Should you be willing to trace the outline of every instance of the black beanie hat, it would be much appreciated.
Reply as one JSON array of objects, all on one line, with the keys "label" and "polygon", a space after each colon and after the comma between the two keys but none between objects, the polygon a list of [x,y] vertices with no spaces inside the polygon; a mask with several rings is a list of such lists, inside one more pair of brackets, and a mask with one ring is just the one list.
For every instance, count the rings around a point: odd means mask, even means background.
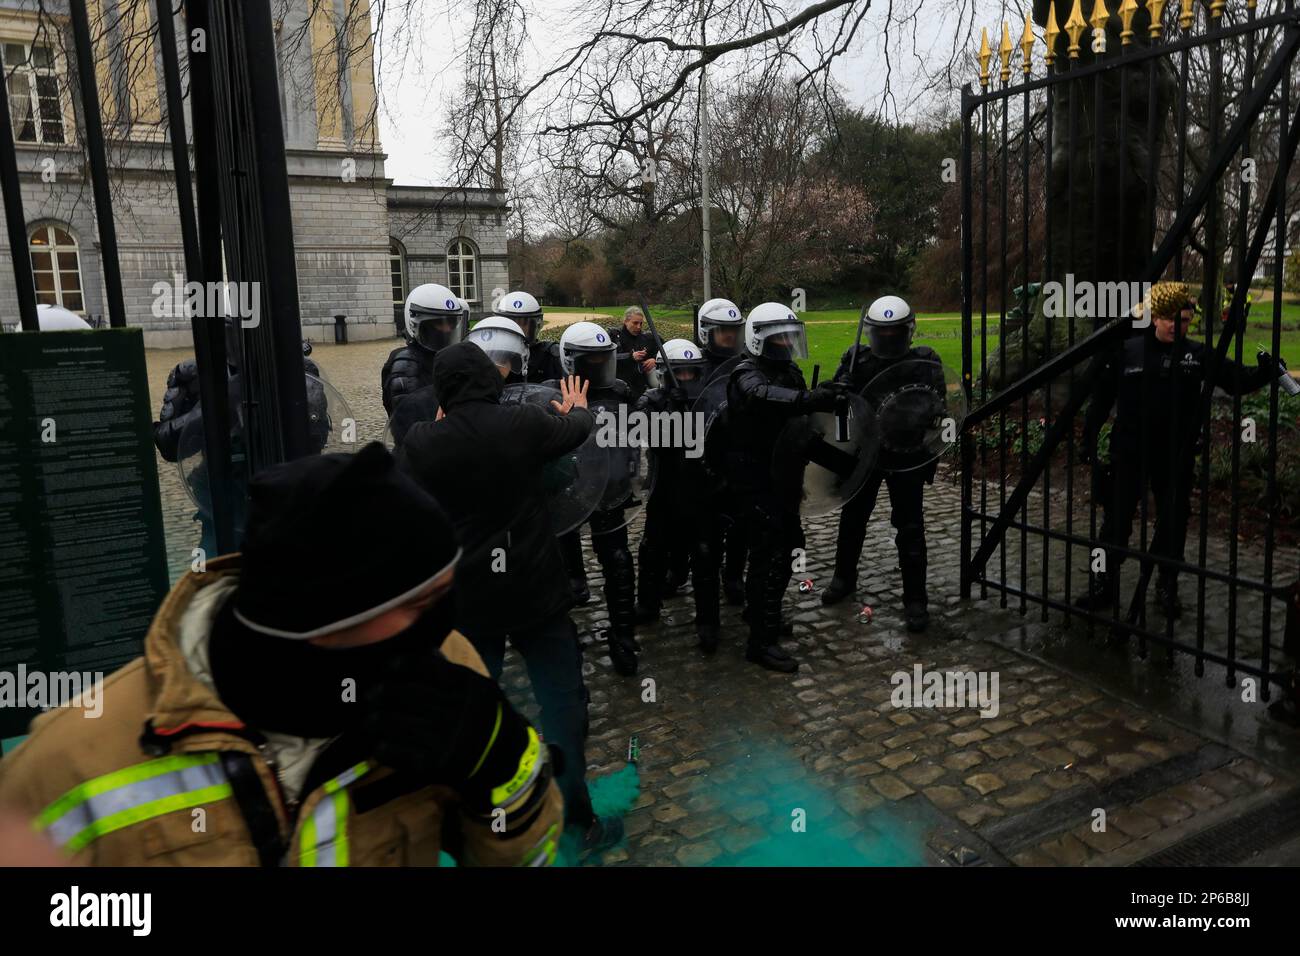
[{"label": "black beanie hat", "polygon": [[356,453],[310,456],[266,469],[249,482],[249,514],[243,541],[241,574],[234,601],[235,617],[252,630],[282,638],[305,639],[352,627],[409,601],[459,559],[460,549],[453,526],[437,502],[397,468],[390,452],[374,441]]}]

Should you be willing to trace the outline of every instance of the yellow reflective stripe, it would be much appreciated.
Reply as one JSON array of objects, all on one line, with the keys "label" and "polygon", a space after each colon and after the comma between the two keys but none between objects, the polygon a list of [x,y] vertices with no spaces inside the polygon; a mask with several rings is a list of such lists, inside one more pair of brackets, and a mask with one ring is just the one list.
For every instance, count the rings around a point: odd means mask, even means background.
[{"label": "yellow reflective stripe", "polygon": [[549,866],[553,864],[557,854],[558,847],[555,837],[559,824],[553,824],[540,839],[525,855],[519,866],[536,867]]},{"label": "yellow reflective stripe", "polygon": [[86,781],[73,788],[56,800],[37,817],[35,824],[38,829],[44,829],[71,810],[97,796],[130,784],[136,783],[179,770],[216,763],[219,758],[215,752],[192,755],[185,754],[169,756],[135,765]]},{"label": "yellow reflective stripe", "polygon": [[345,787],[373,769],[369,762],[362,762],[350,768],[324,784],[322,789],[325,794],[302,823],[299,840],[299,865],[303,867],[333,867],[350,865],[350,846],[347,828],[350,800]]},{"label": "yellow reflective stripe", "polygon": [[99,837],[131,825],[176,811],[224,799],[231,796],[232,791],[229,783],[223,783],[200,790],[173,795],[122,811],[95,822],[68,841],[65,848],[70,852],[75,852]]},{"label": "yellow reflective stripe", "polygon": [[540,741],[535,730],[530,726],[528,730],[528,744],[513,777],[506,783],[492,789],[490,796],[493,806],[506,806],[512,798],[534,780],[540,770],[539,758],[541,753]]},{"label": "yellow reflective stripe", "polygon": [[469,774],[469,778],[473,778],[480,768],[491,750],[497,738],[502,721],[503,711],[502,703],[498,702],[495,723],[488,742],[480,757]]}]

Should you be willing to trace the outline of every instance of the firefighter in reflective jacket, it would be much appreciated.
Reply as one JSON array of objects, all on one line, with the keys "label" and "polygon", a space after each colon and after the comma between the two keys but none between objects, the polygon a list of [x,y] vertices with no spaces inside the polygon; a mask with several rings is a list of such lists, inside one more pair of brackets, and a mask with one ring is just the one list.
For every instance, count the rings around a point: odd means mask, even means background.
[{"label": "firefighter in reflective jacket", "polygon": [[[79,707],[63,707],[36,718],[29,738],[0,762],[0,805],[20,812],[74,863],[113,866],[164,865],[437,865],[443,848],[467,865],[546,865],[554,859],[563,812],[548,753],[531,726],[512,709],[468,642],[451,627],[455,566],[460,553],[450,523],[435,501],[395,469],[391,455],[377,442],[352,455],[313,456],[269,469],[250,484],[250,516],[242,554],[227,556],[183,577],[164,600],[144,640],[144,653],[100,684],[102,718],[87,724]],[[388,533],[398,522],[409,534]]]}]

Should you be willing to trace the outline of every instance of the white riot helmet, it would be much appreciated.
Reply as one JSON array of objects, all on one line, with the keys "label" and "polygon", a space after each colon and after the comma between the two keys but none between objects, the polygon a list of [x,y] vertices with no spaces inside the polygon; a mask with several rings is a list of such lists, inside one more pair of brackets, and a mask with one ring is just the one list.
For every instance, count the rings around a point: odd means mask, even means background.
[{"label": "white riot helmet", "polygon": [[530,344],[534,343],[543,319],[541,306],[533,295],[522,291],[512,291],[502,296],[493,305],[494,314],[511,319],[518,324]]},{"label": "white riot helmet", "polygon": [[660,384],[670,385],[672,381],[667,372],[667,364],[671,363],[672,372],[678,384],[686,393],[687,398],[692,401],[702,392],[708,368],[707,359],[699,345],[684,339],[672,339],[665,343],[656,358],[656,370]]},{"label": "white riot helmet", "polygon": [[[38,304],[37,309],[37,315],[40,331],[54,331],[85,330],[92,329],[91,325],[80,316],[60,306],[45,304]],[[22,332],[22,326],[20,321],[13,331]]]},{"label": "white riot helmet", "polygon": [[563,333],[560,342],[560,357],[562,369],[566,375],[575,375],[590,382],[591,390],[607,388],[615,381],[616,362],[616,346],[609,333],[603,327],[591,322],[581,321],[568,326]]},{"label": "white riot helmet", "polygon": [[909,351],[915,327],[915,318],[907,302],[900,297],[893,295],[887,295],[876,299],[869,307],[864,321],[872,354],[881,358],[902,358]]},{"label": "white riot helmet", "polygon": [[407,334],[411,341],[431,351],[437,351],[462,340],[466,331],[467,317],[459,299],[445,286],[433,283],[419,285],[409,293],[405,305],[405,320]]},{"label": "white riot helmet", "polygon": [[742,345],[741,340],[745,319],[740,310],[734,303],[726,299],[717,298],[709,300],[701,306],[697,314],[696,335],[698,343],[715,356],[725,358],[739,354]]},{"label": "white riot helmet", "polygon": [[529,353],[528,344],[523,332],[515,322],[507,318],[493,315],[480,320],[467,335],[467,339],[479,345],[498,367],[526,378]]},{"label": "white riot helmet", "polygon": [[758,306],[750,312],[745,322],[745,341],[747,350],[754,356],[775,361],[789,361],[808,357],[806,330],[803,323],[791,309],[782,303],[768,302]]}]

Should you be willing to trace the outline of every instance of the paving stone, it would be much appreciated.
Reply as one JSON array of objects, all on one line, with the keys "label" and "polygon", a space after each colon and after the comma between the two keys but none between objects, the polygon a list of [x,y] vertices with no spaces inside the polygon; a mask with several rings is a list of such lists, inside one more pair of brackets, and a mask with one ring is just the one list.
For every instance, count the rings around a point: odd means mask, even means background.
[{"label": "paving stone", "polygon": [[943,763],[947,769],[960,772],[967,770],[983,762],[985,758],[982,754],[971,751],[964,751],[944,758]]},{"label": "paving stone", "polygon": [[699,843],[688,844],[677,849],[674,855],[678,862],[687,866],[699,866],[707,864],[722,854],[722,848],[712,841],[704,841]]},{"label": "paving stone", "polygon": [[996,799],[998,804],[1010,810],[1022,810],[1039,803],[1051,796],[1052,791],[1042,784],[1030,784],[1014,792],[1006,793],[999,793]]},{"label": "paving stone", "polygon": [[925,788],[922,792],[925,796],[940,809],[948,810],[961,805],[967,801],[967,797],[959,788],[951,786],[938,786]]},{"label": "paving stone", "polygon": [[1169,827],[1193,815],[1193,808],[1168,795],[1157,795],[1134,805],[1137,810],[1147,815],[1157,818],[1163,827]]},{"label": "paving stone", "polygon": [[1087,861],[1092,852],[1088,846],[1076,837],[1067,833],[1055,839],[1046,841],[1038,846],[1041,851],[1060,865],[1077,866]]},{"label": "paving stone", "polygon": [[989,734],[981,729],[960,732],[952,735],[948,739],[953,746],[960,747],[964,747],[976,742],[988,739]]},{"label": "paving stone", "polygon": [[845,812],[854,816],[858,816],[882,804],[882,798],[869,787],[862,785],[853,785],[842,788],[836,792],[836,802]]},{"label": "paving stone", "polygon": [[883,766],[891,770],[897,770],[898,768],[915,761],[916,757],[914,753],[906,751],[893,753],[881,758],[878,762]]},{"label": "paving stone", "polygon": [[905,781],[915,787],[923,787],[932,783],[944,775],[944,769],[931,764],[907,766],[898,773]]},{"label": "paving stone", "polygon": [[883,796],[891,800],[899,800],[916,792],[900,779],[888,774],[884,774],[870,778],[870,785]]},{"label": "paving stone", "polygon": [[1133,808],[1125,808],[1108,814],[1108,827],[1114,827],[1129,836],[1135,838],[1145,837],[1160,828],[1159,820]]},{"label": "paving stone", "polygon": [[1005,815],[1001,809],[984,803],[979,803],[966,806],[957,811],[957,816],[969,826],[977,828],[984,822],[989,819],[1001,817]]},{"label": "paving stone", "polygon": [[963,781],[966,785],[971,787],[982,795],[986,795],[1005,786],[1004,781],[996,775],[991,773],[980,773],[968,777]]}]

